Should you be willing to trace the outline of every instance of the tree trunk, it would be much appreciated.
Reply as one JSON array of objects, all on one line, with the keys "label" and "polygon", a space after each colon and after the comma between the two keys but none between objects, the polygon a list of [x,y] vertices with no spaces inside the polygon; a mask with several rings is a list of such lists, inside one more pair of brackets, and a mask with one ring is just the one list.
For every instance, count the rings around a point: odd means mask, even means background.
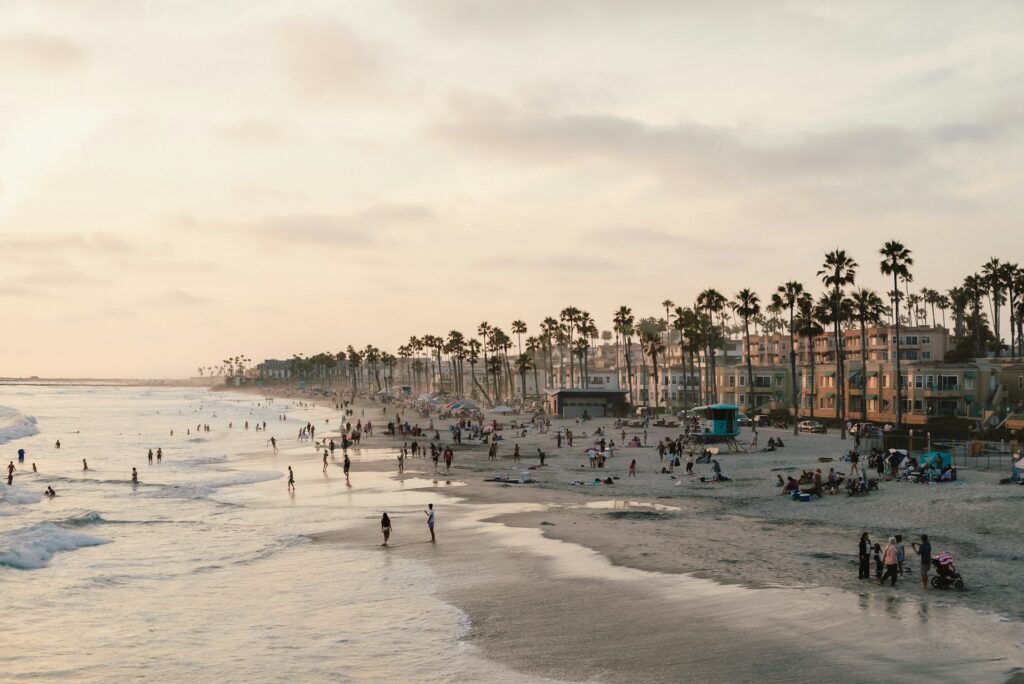
[{"label": "tree trunk", "polygon": [[797,426],[797,418],[799,414],[799,389],[797,385],[796,360],[797,355],[796,352],[794,330],[794,316],[795,300],[790,309],[790,352],[793,414],[794,423],[793,432],[794,436],[799,434]]},{"label": "tree trunk", "polygon": [[901,429],[902,423],[902,392],[901,387],[900,340],[899,305],[899,296],[897,276],[894,272],[894,300],[895,322],[895,362],[896,376],[895,380],[896,400],[896,420],[895,427],[897,430]]}]

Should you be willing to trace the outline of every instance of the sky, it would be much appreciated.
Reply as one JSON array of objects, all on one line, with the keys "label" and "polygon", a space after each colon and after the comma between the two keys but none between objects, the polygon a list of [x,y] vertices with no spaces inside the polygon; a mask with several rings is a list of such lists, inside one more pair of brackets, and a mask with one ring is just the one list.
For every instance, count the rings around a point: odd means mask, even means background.
[{"label": "sky", "polygon": [[729,295],[749,286],[767,300],[779,283],[793,279],[819,290],[816,273],[826,251],[842,247],[861,264],[858,283],[886,292],[876,252],[884,241],[898,238],[915,254],[914,286],[947,290],[991,257],[1024,261],[1024,6],[1014,2],[878,2],[844,3],[659,0],[435,0],[309,1],[7,0],[0,4],[0,312],[0,376],[186,377],[227,357],[280,358],[371,344],[393,350],[413,335],[473,332],[482,320],[506,328],[518,317],[531,326],[571,304],[591,313],[602,330],[623,303],[640,315],[658,315],[664,298],[684,305],[709,286]]}]

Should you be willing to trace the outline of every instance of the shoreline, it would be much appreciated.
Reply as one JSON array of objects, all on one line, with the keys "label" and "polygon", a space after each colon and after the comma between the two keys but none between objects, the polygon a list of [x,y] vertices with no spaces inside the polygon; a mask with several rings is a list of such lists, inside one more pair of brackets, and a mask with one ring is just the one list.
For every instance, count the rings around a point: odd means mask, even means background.
[{"label": "shoreline", "polygon": [[[470,534],[476,544],[493,535],[514,537],[522,530],[550,542],[587,550],[622,570],[760,592],[822,592],[840,597],[832,600],[899,602],[904,610],[961,611],[1020,624],[1021,606],[1012,596],[997,597],[997,587],[974,588],[982,576],[977,567],[985,550],[958,553],[957,560],[978,556],[961,566],[971,590],[961,593],[920,590],[915,568],[895,591],[856,579],[854,523],[814,519],[818,505],[784,501],[765,486],[766,507],[723,486],[678,486],[663,476],[649,473],[653,449],[629,449],[630,455],[646,456],[643,482],[624,483],[624,458],[614,457],[602,475],[613,473],[621,478],[613,486],[570,488],[579,454],[547,443],[551,433],[518,440],[527,455],[540,443],[549,455],[547,467],[533,471],[540,483],[531,485],[505,485],[484,482],[485,475],[515,469],[508,455],[512,441],[500,442],[499,462],[488,461],[486,445],[458,444],[452,473],[444,479],[464,482],[462,486],[437,492],[484,514],[475,521],[495,528],[496,533]],[[532,642],[531,651],[544,654],[524,669],[520,667],[522,641],[537,631],[544,615],[519,607],[512,611],[505,597],[527,592],[557,603],[558,596],[575,597],[573,604],[586,604],[597,597],[624,594],[623,581],[588,579],[586,590],[545,570],[551,562],[527,546],[526,553],[503,553],[501,563],[469,556],[458,559],[488,577],[487,582],[445,587],[444,596],[470,616],[471,626],[466,638],[503,665],[536,675],[574,678],[581,673],[559,664],[574,648],[572,640],[560,638],[559,633],[573,630],[564,618],[547,614],[547,621],[561,626],[549,638],[550,646]],[[397,450],[405,440],[384,436],[380,405],[358,403],[355,416],[373,420],[378,434],[363,444],[368,448]],[[597,657],[584,668],[590,677],[617,679],[637,670],[635,662],[617,666],[614,660]],[[857,505],[862,520],[890,514],[888,504],[864,516],[863,504],[882,498],[876,495],[842,502],[832,496],[833,506]],[[747,479],[739,462],[762,458],[761,454],[722,457],[723,465],[738,483]],[[406,477],[433,477],[430,459],[406,458]],[[628,604],[658,611],[652,593],[630,590]],[[677,615],[661,614],[662,627],[644,631],[646,640],[661,629],[676,633],[682,626]],[[1016,651],[1007,653],[1006,678],[1023,665],[1018,638]],[[930,486],[883,482],[884,489],[910,487],[908,494],[927,492]],[[293,394],[280,398],[333,407],[332,401]],[[321,541],[349,543],[366,535],[326,535]],[[394,460],[374,465],[398,481]],[[677,679],[676,671],[665,661],[666,681]],[[644,680],[659,681],[658,671],[644,672]],[[607,508],[622,500],[635,501],[636,505]],[[758,670],[740,670],[734,676],[756,675]],[[438,571],[456,560],[446,556]],[[988,488],[985,472],[976,483]],[[662,643],[660,652],[671,648],[670,640]],[[766,469],[772,462],[749,464]],[[636,647],[635,637],[621,644]],[[575,424],[553,420],[553,426]],[[503,615],[500,630],[494,616]]]}]

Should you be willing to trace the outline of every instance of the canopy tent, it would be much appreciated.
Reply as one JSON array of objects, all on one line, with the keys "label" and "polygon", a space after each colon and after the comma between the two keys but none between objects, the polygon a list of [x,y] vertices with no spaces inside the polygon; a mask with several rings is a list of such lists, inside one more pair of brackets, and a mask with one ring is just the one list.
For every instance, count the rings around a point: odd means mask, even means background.
[{"label": "canopy tent", "polygon": [[950,453],[937,451],[933,451],[922,454],[920,461],[921,467],[933,466],[937,466],[941,468],[946,468],[951,466],[952,462],[952,457]]},{"label": "canopy tent", "polygon": [[505,405],[500,405],[491,410],[495,413],[501,414],[505,414],[514,413],[514,409],[510,407]]},{"label": "canopy tent", "polygon": [[427,393],[422,393],[424,394],[419,395],[418,400],[421,401],[429,401],[433,399],[431,395]]}]

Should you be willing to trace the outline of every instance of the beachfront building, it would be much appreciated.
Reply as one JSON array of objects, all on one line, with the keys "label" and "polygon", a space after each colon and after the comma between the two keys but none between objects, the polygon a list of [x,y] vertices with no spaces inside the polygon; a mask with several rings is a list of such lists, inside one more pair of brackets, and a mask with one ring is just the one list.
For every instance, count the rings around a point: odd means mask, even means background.
[{"label": "beachfront building", "polygon": [[545,408],[547,413],[564,418],[574,418],[581,417],[585,414],[592,418],[599,418],[607,416],[625,416],[628,410],[626,390],[610,389],[560,388],[547,391]]},{"label": "beachfront building", "polygon": [[292,377],[292,362],[287,360],[267,359],[255,367],[259,378],[264,379],[276,379],[274,380],[289,379]]}]

